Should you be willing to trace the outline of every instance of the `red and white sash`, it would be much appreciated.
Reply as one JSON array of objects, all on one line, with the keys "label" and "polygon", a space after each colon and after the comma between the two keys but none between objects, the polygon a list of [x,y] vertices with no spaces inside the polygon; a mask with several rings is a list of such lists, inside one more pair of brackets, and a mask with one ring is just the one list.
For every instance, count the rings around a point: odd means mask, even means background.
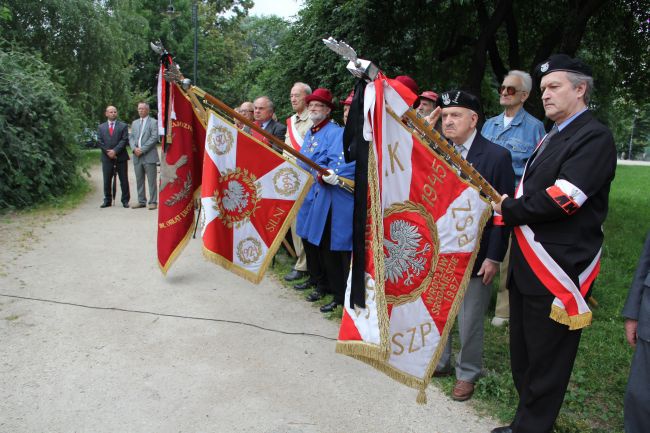
[{"label": "red and white sash", "polygon": [[[599,273],[602,248],[598,251],[590,264],[579,276],[579,288],[574,282],[544,248],[541,243],[535,241],[533,231],[526,225],[514,227],[514,232],[522,252],[528,264],[541,282],[555,297],[550,315],[553,320],[569,326],[571,330],[580,329],[591,324],[592,314],[584,298],[591,284]],[[523,195],[523,177],[515,194],[516,199]]]},{"label": "red and white sash", "polygon": [[298,151],[301,149],[304,139],[300,134],[297,129],[292,119],[293,115],[286,120],[287,125],[287,129],[290,141],[293,147]]}]

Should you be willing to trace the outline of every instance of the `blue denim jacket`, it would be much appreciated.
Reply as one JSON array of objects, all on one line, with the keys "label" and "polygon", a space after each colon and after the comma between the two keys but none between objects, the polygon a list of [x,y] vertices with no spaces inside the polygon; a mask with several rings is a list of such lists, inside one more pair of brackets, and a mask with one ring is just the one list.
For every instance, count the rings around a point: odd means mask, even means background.
[{"label": "blue denim jacket", "polygon": [[487,120],[483,126],[481,134],[489,140],[506,148],[511,152],[513,168],[515,175],[515,188],[521,179],[526,162],[545,133],[544,127],[541,121],[531,115],[521,108],[517,113],[507,128],[504,129],[504,113]]}]

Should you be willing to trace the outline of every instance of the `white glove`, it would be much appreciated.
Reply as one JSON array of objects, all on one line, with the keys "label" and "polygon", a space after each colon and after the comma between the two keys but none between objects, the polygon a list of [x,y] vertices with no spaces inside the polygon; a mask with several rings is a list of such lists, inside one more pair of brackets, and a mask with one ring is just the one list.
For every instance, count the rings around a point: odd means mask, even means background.
[{"label": "white glove", "polygon": [[338,179],[339,179],[338,175],[334,173],[334,171],[328,168],[327,172],[328,174],[322,176],[322,180],[327,183],[334,186],[338,185]]}]

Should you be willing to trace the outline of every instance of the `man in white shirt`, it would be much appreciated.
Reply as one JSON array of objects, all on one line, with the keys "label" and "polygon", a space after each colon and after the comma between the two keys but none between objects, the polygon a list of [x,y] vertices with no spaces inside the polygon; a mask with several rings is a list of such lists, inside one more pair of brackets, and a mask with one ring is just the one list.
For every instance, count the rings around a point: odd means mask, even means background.
[{"label": "man in white shirt", "polygon": [[143,208],[147,205],[147,201],[145,189],[145,176],[148,182],[149,199],[148,208],[152,210],[157,208],[157,165],[159,162],[159,157],[157,149],[157,145],[159,141],[157,125],[157,120],[149,116],[149,104],[145,102],[138,102],[138,109],[139,118],[133,121],[131,125],[131,132],[129,136],[129,144],[132,150],[133,156],[133,163],[137,186],[138,198],[138,203],[130,207],[133,208]]}]

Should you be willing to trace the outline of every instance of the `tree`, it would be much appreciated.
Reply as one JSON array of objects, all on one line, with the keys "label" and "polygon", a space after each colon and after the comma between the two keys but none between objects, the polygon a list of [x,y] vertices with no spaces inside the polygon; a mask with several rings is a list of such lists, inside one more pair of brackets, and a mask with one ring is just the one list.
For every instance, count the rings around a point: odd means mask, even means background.
[{"label": "tree", "polygon": [[78,127],[79,123],[66,101],[64,86],[51,78],[57,76],[51,67],[35,56],[8,48],[1,48],[0,53],[0,63],[2,70],[0,77],[0,128],[3,132],[0,136],[0,209],[27,207],[65,192],[79,177],[76,166],[76,149],[72,131]]}]

